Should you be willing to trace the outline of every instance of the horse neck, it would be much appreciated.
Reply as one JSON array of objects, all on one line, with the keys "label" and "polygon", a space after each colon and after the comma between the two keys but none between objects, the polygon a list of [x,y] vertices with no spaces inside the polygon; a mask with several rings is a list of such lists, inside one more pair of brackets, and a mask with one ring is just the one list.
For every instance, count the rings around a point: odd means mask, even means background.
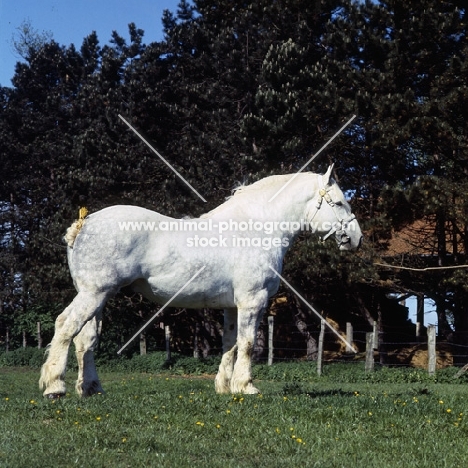
[{"label": "horse neck", "polygon": [[310,211],[310,205],[318,191],[318,175],[309,173],[304,173],[296,176],[296,179],[274,198],[271,202],[267,202],[265,206],[271,218],[278,221],[299,222],[306,220]]}]

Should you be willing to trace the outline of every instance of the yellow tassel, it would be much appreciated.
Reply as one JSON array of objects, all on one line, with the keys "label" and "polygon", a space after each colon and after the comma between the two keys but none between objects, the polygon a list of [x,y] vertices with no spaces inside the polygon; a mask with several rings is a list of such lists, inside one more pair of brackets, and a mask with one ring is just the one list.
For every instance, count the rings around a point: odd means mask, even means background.
[{"label": "yellow tassel", "polygon": [[88,211],[86,207],[81,207],[79,210],[79,218],[76,222],[76,227],[78,230],[79,231],[82,227],[84,223],[86,217],[88,213]]},{"label": "yellow tassel", "polygon": [[85,207],[81,207],[79,210],[79,219],[82,220],[87,216],[88,212],[87,208]]}]

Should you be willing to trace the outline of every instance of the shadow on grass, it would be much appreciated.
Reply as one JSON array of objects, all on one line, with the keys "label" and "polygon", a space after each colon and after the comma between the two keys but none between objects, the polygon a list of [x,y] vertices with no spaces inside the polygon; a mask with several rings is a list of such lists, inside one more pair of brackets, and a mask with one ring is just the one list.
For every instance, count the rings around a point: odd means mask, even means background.
[{"label": "shadow on grass", "polygon": [[309,392],[305,392],[309,397],[314,398],[329,397],[333,396],[354,397],[356,393],[349,391],[344,391],[340,389],[332,389],[330,390],[317,391]]},{"label": "shadow on grass", "polygon": [[293,383],[288,383],[283,386],[282,393],[285,395],[306,395],[312,398],[328,397],[333,396],[354,396],[354,392],[350,391],[344,391],[338,388],[339,389],[316,390],[312,391],[304,390],[303,386],[297,382],[291,382]]}]

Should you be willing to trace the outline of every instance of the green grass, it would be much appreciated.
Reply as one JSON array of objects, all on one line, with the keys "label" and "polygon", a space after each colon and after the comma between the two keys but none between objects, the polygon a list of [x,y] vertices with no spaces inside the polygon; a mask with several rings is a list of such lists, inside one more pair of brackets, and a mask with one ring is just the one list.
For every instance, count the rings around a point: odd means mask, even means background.
[{"label": "green grass", "polygon": [[[367,376],[357,365],[327,365],[324,377],[318,378],[308,363],[255,366],[256,375],[274,374],[274,380],[256,381],[263,394],[252,396],[214,394],[213,376],[190,376],[174,375],[171,369],[157,374],[114,370],[100,372],[106,394],[80,400],[72,391],[66,398],[54,401],[44,400],[37,387],[38,369],[6,367],[0,368],[0,467],[129,467],[150,466],[173,467],[340,467],[465,467],[468,459],[468,390],[465,383],[441,383],[411,369],[386,369]],[[449,382],[456,370],[440,374],[442,381]],[[67,378],[69,390],[73,389],[74,372],[70,372]]]}]

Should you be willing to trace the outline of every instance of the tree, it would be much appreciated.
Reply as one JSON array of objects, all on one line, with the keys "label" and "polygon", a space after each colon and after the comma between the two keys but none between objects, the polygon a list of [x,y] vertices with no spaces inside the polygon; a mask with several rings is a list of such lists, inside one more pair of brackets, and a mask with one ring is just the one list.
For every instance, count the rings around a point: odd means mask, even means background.
[{"label": "tree", "polygon": [[23,21],[16,31],[12,39],[12,47],[18,56],[24,59],[28,59],[33,52],[38,50],[45,44],[51,41],[53,37],[52,31],[43,31],[42,33],[35,29],[29,19]]}]

